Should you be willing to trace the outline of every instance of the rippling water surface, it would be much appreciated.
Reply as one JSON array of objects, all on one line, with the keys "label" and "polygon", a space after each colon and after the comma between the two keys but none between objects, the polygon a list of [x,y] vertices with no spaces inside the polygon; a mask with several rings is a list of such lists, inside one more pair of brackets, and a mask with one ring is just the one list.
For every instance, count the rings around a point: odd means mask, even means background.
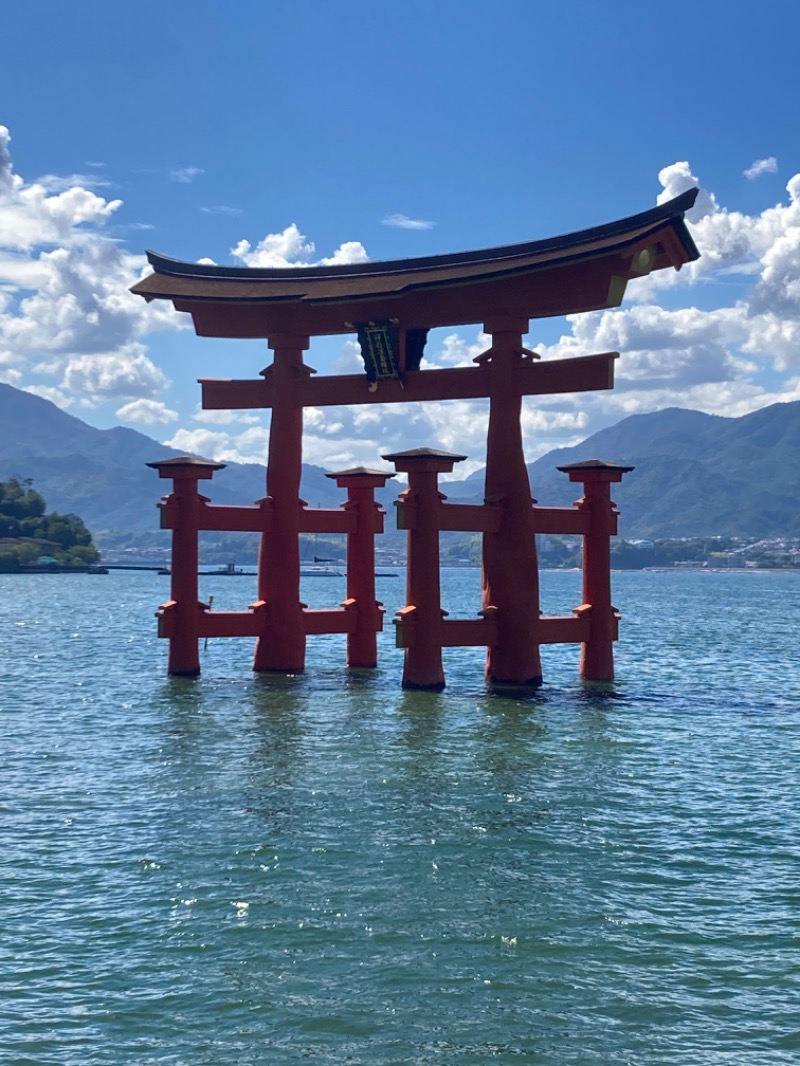
[{"label": "rippling water surface", "polygon": [[[292,678],[252,678],[250,641],[210,641],[200,681],[166,678],[166,645],[155,638],[153,611],[168,589],[158,576],[114,572],[107,577],[0,576],[0,1061],[22,1066],[297,1064],[661,1064],[796,1063],[800,1054],[800,575],[616,573],[614,599],[624,614],[614,687],[581,687],[574,646],[544,648],[545,686],[528,701],[489,695],[482,685],[482,651],[453,648],[446,653],[447,691],[438,695],[401,692],[401,661],[387,624],[378,672],[344,672],[342,637],[310,638],[307,674]],[[473,616],[479,605],[477,571],[446,571],[444,605],[454,616]],[[580,601],[577,573],[543,574],[543,608],[565,614]],[[253,596],[247,579],[208,579],[204,591],[219,606],[244,606]],[[304,596],[311,605],[335,604],[344,594],[335,579],[310,579]],[[379,586],[390,616],[401,603],[403,581],[386,579]]]}]

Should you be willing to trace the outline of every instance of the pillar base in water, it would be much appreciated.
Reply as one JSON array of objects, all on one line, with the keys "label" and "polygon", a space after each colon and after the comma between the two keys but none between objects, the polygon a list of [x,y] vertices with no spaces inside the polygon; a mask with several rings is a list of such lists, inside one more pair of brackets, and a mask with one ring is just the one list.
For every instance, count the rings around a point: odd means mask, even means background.
[{"label": "pillar base in water", "polygon": [[405,690],[440,692],[444,690],[446,682],[420,683],[403,680],[402,687]]},{"label": "pillar base in water", "polygon": [[493,677],[487,677],[487,683],[492,689],[505,691],[520,690],[531,690],[540,688],[543,683],[543,679],[542,675],[537,675],[524,680],[505,680]]},{"label": "pillar base in water", "polygon": [[304,664],[297,667],[264,666],[258,665],[254,665],[252,669],[255,674],[293,676],[302,675],[305,671]]}]

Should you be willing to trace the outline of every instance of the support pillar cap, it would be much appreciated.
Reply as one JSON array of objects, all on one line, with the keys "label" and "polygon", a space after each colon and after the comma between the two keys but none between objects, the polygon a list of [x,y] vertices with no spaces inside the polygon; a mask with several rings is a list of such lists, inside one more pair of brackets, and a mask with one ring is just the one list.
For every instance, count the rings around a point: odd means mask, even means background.
[{"label": "support pillar cap", "polygon": [[567,473],[572,482],[600,481],[605,482],[618,482],[622,480],[622,475],[635,469],[635,467],[620,464],[605,460],[593,459],[563,465],[556,468],[561,472]]},{"label": "support pillar cap", "polygon": [[398,472],[424,472],[447,473],[451,472],[456,462],[464,461],[467,456],[429,448],[418,448],[405,451],[382,455],[381,458],[394,464]]},{"label": "support pillar cap", "polygon": [[226,464],[191,456],[183,456],[151,462],[145,465],[158,471],[161,478],[192,477],[199,479],[210,479],[217,470],[225,469]]}]

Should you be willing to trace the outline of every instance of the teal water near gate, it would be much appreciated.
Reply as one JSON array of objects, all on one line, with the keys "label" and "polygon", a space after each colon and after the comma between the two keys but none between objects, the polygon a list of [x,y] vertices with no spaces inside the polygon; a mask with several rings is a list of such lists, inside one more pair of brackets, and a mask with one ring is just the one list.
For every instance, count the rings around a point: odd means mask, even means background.
[{"label": "teal water near gate", "polygon": [[[311,639],[305,676],[252,678],[250,641],[210,641],[200,681],[166,678],[166,646],[155,638],[154,608],[167,594],[167,578],[116,572],[106,576],[0,576],[0,1062],[15,1066],[318,1064],[477,1066],[500,1064],[796,1064],[800,1047],[800,574],[615,573],[615,601],[624,614],[615,686],[589,689],[578,682],[576,647],[544,648],[545,686],[526,701],[486,693],[478,648],[446,651],[447,688],[443,694],[402,693],[400,657],[387,624],[379,671],[345,673],[342,636]],[[477,571],[444,571],[444,606],[453,616],[473,616],[480,604]],[[580,601],[578,574],[544,573],[543,608],[565,614]],[[247,578],[207,578],[201,591],[219,607],[244,606],[254,595]],[[308,579],[303,596],[313,606],[336,604],[345,594],[336,579]],[[403,599],[403,580],[382,579],[378,588],[391,616]]]}]

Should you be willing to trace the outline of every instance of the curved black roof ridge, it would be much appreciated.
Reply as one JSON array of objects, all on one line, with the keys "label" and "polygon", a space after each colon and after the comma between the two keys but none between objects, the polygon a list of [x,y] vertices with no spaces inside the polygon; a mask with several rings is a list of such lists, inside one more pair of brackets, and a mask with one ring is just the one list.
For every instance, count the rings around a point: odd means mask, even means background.
[{"label": "curved black roof ridge", "polygon": [[[365,263],[267,268],[240,267],[182,261],[148,250],[146,258],[157,274],[175,277],[239,278],[244,279],[298,279],[304,277],[337,277],[404,273],[413,270],[432,269],[554,252],[625,234],[633,230],[642,229],[675,219],[683,223],[683,216],[693,205],[700,190],[695,187],[664,203],[641,213],[598,226],[551,238],[480,250],[408,259],[384,260]],[[679,235],[690,260],[699,259],[699,253],[687,229],[681,224]]]}]

